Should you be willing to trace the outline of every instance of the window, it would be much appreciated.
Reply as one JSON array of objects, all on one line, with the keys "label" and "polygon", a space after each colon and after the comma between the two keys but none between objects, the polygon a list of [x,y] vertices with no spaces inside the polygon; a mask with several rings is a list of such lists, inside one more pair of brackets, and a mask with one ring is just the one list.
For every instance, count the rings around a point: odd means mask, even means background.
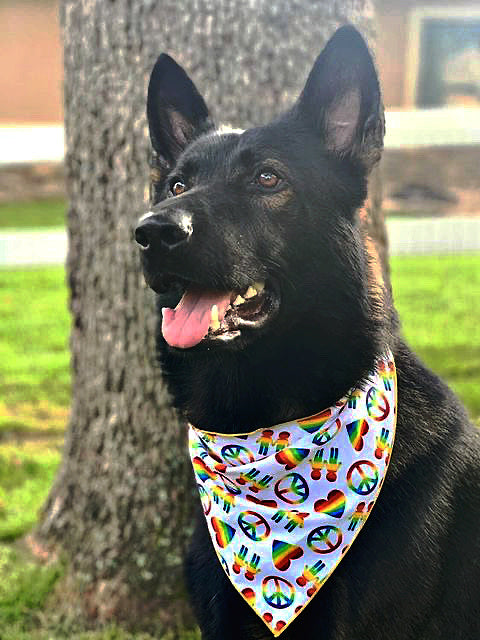
[{"label": "window", "polygon": [[473,7],[440,8],[428,7],[412,11],[410,18],[410,26],[406,83],[407,104],[412,107],[423,108],[458,106],[480,107],[480,7]]}]

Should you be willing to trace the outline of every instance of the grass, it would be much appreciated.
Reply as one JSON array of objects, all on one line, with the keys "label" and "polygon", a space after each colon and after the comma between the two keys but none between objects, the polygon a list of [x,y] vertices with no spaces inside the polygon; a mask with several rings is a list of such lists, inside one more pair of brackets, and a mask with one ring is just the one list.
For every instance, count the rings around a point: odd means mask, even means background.
[{"label": "grass", "polygon": [[[45,565],[34,561],[26,546],[20,544],[10,545],[0,544],[0,640],[155,640],[155,637],[147,633],[131,633],[112,624],[99,631],[88,631],[76,629],[70,621],[58,619],[53,610],[50,616],[44,612],[48,599],[54,591],[55,584],[64,572],[64,564],[56,560]],[[200,640],[199,634],[193,631],[184,633],[181,640]],[[170,640],[167,634],[161,640]]]},{"label": "grass", "polygon": [[[61,455],[62,433],[67,421],[70,392],[68,341],[69,320],[63,267],[49,267],[40,269],[0,271],[0,448],[0,639],[6,640],[154,640],[147,634],[130,634],[116,627],[109,627],[101,631],[87,632],[47,628],[42,611],[45,601],[61,571],[60,565],[40,566],[19,550],[17,540],[31,528],[51,486]],[[480,419],[480,324],[477,317],[480,304],[480,255],[400,257],[391,259],[392,279],[396,301],[407,340],[430,366],[447,380],[462,398],[474,418]],[[197,640],[194,633],[182,640]]]},{"label": "grass", "polygon": [[66,203],[64,199],[56,198],[52,198],[43,200],[27,202],[22,202],[0,203],[0,230],[13,229],[31,229],[65,227],[65,221]]},{"label": "grass", "polygon": [[453,256],[396,257],[391,260],[392,278],[396,304],[407,341],[431,368],[445,379],[462,399],[474,419],[480,419],[480,324],[479,320],[480,298],[480,255],[458,255]]},{"label": "grass", "polygon": [[42,608],[56,581],[61,573],[60,565],[42,566],[26,558],[25,554],[15,548],[0,544],[0,637],[4,640],[9,638],[17,640],[23,637],[32,637],[23,634],[34,622],[35,612]]},{"label": "grass", "polygon": [[15,540],[31,529],[37,519],[38,511],[45,499],[52,483],[60,460],[61,454],[62,439],[57,437],[46,440],[31,439],[23,442],[7,441],[0,444],[0,542],[6,542]]},{"label": "grass", "polygon": [[44,433],[61,430],[64,426],[70,401],[70,381],[68,343],[69,316],[67,309],[67,292],[65,284],[63,266],[43,269],[21,270],[0,270],[0,383],[0,437],[7,432],[21,433],[31,430]]}]

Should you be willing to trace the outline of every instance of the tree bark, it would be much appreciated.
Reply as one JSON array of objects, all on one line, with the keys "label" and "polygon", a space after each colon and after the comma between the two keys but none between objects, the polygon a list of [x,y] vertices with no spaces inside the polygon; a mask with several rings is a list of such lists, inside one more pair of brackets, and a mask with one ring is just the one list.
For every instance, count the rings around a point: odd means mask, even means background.
[{"label": "tree bark", "polygon": [[[216,121],[242,128],[266,122],[293,102],[322,46],[337,26],[348,21],[357,25],[370,39],[374,32],[371,0],[257,0],[154,0],[106,2],[102,0],[62,0],[61,11],[64,45],[69,231],[68,281],[71,288],[73,403],[61,469],[47,501],[37,536],[60,545],[70,561],[66,591],[80,588],[83,613],[96,622],[126,619],[133,624],[152,619],[151,612],[170,629],[186,617],[181,578],[181,559],[189,536],[193,499],[190,467],[185,448],[185,429],[175,415],[155,363],[153,294],[145,288],[131,232],[137,218],[145,209],[149,150],[144,116],[148,75],[159,52],[167,51],[188,70],[206,100]],[[372,198],[374,214],[379,211],[379,201]]]}]

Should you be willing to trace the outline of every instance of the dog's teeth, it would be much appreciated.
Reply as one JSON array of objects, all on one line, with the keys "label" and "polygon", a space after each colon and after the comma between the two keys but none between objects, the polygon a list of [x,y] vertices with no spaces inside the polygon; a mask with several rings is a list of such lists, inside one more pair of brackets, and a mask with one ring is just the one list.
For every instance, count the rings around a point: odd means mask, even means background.
[{"label": "dog's teeth", "polygon": [[211,317],[210,326],[213,331],[217,331],[220,327],[218,309],[217,305],[213,305],[211,309]]},{"label": "dog's teeth", "polygon": [[245,300],[246,299],[249,299],[257,295],[258,292],[257,291],[254,287],[251,286],[250,285],[244,295]]},{"label": "dog's teeth", "polygon": [[244,303],[245,301],[245,300],[242,296],[238,295],[237,296],[233,302],[233,306],[238,306]]},{"label": "dog's teeth", "polygon": [[254,287],[257,292],[258,293],[262,293],[265,287],[265,283],[263,282],[256,282],[255,284],[254,282]]}]

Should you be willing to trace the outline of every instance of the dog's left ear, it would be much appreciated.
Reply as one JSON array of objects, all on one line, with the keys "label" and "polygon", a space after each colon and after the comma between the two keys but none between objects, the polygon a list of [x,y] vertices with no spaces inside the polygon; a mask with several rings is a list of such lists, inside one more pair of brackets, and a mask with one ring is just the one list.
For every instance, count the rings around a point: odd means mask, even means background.
[{"label": "dog's left ear", "polygon": [[192,81],[182,67],[169,56],[163,53],[158,59],[151,74],[148,90],[147,105],[147,114],[150,136],[158,165],[165,170],[172,169],[178,157],[188,144],[201,134],[213,127],[205,102]]},{"label": "dog's left ear", "polygon": [[358,31],[352,26],[345,26],[337,30],[317,59],[307,80],[305,87],[294,108],[297,114],[308,121],[320,135],[326,148],[338,155],[351,157],[358,160],[368,170],[379,160],[383,147],[384,127],[384,113],[378,78],[372,57],[364,40]]}]

